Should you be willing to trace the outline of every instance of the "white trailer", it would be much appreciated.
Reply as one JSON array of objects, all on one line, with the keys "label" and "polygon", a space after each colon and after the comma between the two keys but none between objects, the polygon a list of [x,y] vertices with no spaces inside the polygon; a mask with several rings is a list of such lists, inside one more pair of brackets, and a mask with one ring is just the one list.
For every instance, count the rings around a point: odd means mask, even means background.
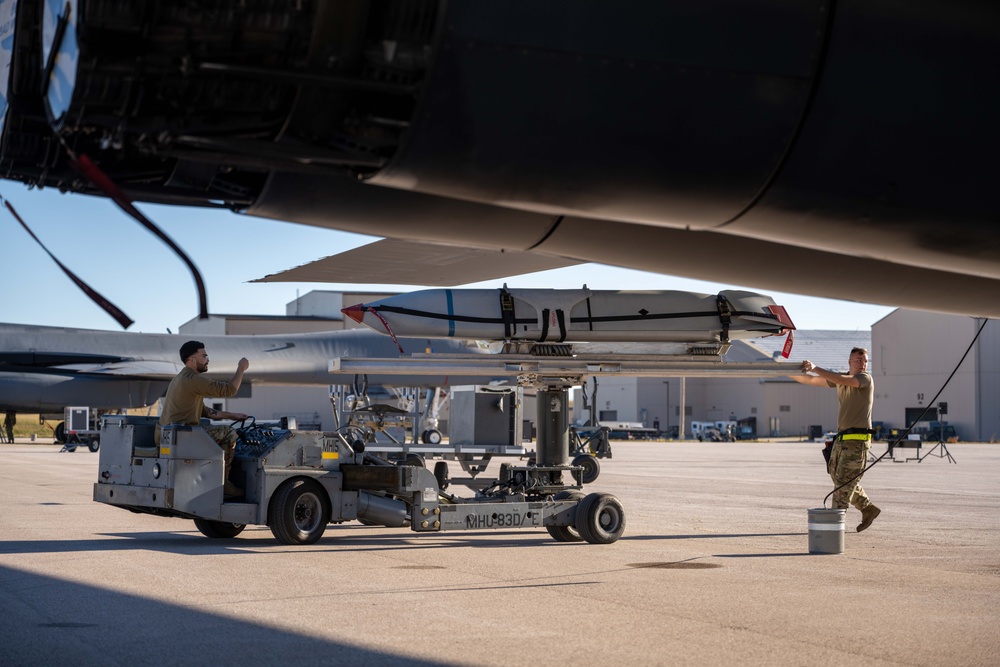
[{"label": "white trailer", "polygon": [[97,414],[86,406],[70,406],[64,408],[63,437],[63,446],[60,452],[75,452],[78,446],[85,446],[92,452],[97,452],[100,445],[100,431],[96,425]]}]

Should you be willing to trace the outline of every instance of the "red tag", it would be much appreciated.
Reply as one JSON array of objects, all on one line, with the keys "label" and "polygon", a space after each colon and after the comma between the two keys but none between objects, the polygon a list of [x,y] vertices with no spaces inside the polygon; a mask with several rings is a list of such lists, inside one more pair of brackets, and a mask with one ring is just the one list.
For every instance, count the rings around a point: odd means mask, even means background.
[{"label": "red tag", "polygon": [[787,338],[782,350],[781,354],[785,359],[789,358],[792,349],[793,343],[793,330],[789,330]]}]

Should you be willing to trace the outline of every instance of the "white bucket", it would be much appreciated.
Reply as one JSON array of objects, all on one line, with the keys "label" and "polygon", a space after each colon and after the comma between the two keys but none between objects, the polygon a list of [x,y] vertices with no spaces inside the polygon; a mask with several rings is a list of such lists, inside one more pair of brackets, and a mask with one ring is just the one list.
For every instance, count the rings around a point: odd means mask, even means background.
[{"label": "white bucket", "polygon": [[809,554],[839,554],[844,552],[844,538],[846,509],[815,508],[808,510],[808,540]]}]

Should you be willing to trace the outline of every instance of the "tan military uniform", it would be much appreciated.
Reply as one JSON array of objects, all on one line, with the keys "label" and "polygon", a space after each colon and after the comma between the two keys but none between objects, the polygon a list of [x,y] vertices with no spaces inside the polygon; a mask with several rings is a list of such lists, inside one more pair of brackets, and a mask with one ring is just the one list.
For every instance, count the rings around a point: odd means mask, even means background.
[{"label": "tan military uniform", "polygon": [[[222,398],[234,396],[236,392],[228,382],[209,379],[185,366],[169,384],[164,401],[164,406],[154,435],[157,446],[160,441],[161,427],[170,424],[199,425],[201,418],[208,416],[204,398]],[[206,430],[224,450],[227,466],[231,461],[235,445],[235,431],[229,426],[212,426]]]},{"label": "tan military uniform", "polygon": [[[828,470],[836,488],[845,485],[834,492],[832,500],[833,507],[845,509],[850,505],[862,511],[872,503],[860,485],[861,475],[858,475],[865,467],[871,445],[871,436],[867,434],[841,434],[835,440],[829,461]],[[838,418],[838,429],[841,433],[846,430],[855,429],[871,429],[871,419],[874,391],[874,385],[870,374],[865,371],[854,376],[861,383],[858,388],[828,382],[829,386],[837,389],[840,406]],[[857,475],[850,484],[846,482]]]}]

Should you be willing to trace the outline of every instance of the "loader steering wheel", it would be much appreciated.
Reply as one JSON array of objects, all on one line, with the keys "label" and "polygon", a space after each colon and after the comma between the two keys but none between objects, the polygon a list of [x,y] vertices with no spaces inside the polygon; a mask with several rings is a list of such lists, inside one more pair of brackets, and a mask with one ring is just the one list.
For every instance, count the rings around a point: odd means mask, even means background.
[{"label": "loader steering wheel", "polygon": [[[238,442],[248,446],[252,445],[257,439],[253,433],[257,429],[255,417],[250,416],[244,419],[238,419],[233,421],[230,426],[235,430],[236,437]],[[247,420],[250,420],[250,424],[246,425]]]},{"label": "loader steering wheel", "polygon": [[[235,428],[240,431],[245,430],[251,430],[256,428],[256,420],[255,416],[248,416],[247,418],[234,420],[230,425],[231,427]],[[250,420],[250,424],[246,425],[246,420]]]}]

